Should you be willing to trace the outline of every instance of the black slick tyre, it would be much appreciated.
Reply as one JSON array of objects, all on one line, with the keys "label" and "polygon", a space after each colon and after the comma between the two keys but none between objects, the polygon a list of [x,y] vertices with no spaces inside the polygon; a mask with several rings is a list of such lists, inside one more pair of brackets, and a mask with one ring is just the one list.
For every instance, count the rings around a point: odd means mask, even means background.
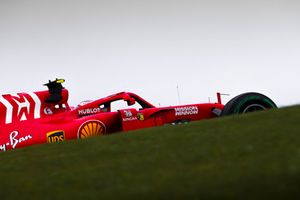
[{"label": "black slick tyre", "polygon": [[241,114],[251,112],[260,111],[275,108],[277,108],[276,104],[268,97],[262,94],[253,92],[249,92],[251,93],[245,93],[237,96],[230,100],[225,106],[222,112],[221,116],[223,116],[235,114]]}]

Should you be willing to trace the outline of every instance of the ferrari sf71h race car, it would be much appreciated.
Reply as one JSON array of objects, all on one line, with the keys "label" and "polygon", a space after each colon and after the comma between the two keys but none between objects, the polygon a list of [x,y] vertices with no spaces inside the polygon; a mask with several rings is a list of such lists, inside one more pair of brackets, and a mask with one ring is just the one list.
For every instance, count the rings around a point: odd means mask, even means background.
[{"label": "ferrari sf71h race car", "polygon": [[[45,84],[49,90],[28,93],[24,93],[0,95],[0,151],[18,148],[35,144],[60,142],[66,140],[87,138],[93,136],[104,135],[117,132],[126,131],[169,124],[176,124],[228,115],[276,108],[275,103],[267,97],[258,93],[248,93],[242,94],[232,99],[224,106],[221,102],[221,96],[218,92],[218,103],[206,103],[165,107],[156,107],[134,93],[126,92],[117,93],[110,96],[92,101],[85,101],[73,108],[68,105],[68,90],[62,86],[64,79],[56,79]],[[113,107],[121,103],[126,103],[123,109]]]}]

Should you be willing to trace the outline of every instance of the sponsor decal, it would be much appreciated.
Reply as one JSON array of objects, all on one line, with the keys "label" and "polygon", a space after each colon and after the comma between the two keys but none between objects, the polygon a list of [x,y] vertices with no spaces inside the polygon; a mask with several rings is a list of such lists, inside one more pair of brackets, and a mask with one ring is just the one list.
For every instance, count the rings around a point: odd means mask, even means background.
[{"label": "sponsor decal", "polygon": [[78,131],[77,137],[79,138],[77,139],[82,139],[94,136],[104,135],[106,130],[105,126],[101,121],[95,120],[89,120],[91,121],[87,121],[81,125]]},{"label": "sponsor decal", "polygon": [[131,117],[127,118],[123,118],[123,122],[132,121],[137,120],[137,117]]},{"label": "sponsor decal", "polygon": [[27,136],[19,137],[18,138],[19,133],[18,131],[14,131],[12,132],[11,132],[9,136],[9,140],[5,143],[4,144],[0,144],[0,151],[6,151],[9,146],[13,149],[15,149],[17,146],[19,144],[32,139],[33,138],[31,134],[25,135]]},{"label": "sponsor decal", "polygon": [[53,110],[52,112],[51,108],[47,107],[45,108],[44,109],[44,113],[47,115],[52,115],[53,114]]},{"label": "sponsor decal", "polygon": [[176,107],[175,110],[175,116],[189,115],[193,115],[198,114],[198,107],[196,106],[187,106],[185,107]]},{"label": "sponsor decal", "polygon": [[124,110],[125,116],[125,118],[123,118],[123,122],[129,121],[133,121],[139,119],[137,117],[133,117],[133,115],[131,111],[129,110]]},{"label": "sponsor decal", "polygon": [[144,120],[144,115],[142,113],[138,113],[137,116],[138,119],[142,121]]},{"label": "sponsor decal", "polygon": [[129,110],[124,110],[125,116],[128,117],[132,117],[132,112]]},{"label": "sponsor decal", "polygon": [[64,131],[60,130],[56,131],[54,131],[47,133],[47,142],[50,143],[65,141],[65,136]]},{"label": "sponsor decal", "polygon": [[13,122],[13,118],[19,121],[23,121],[29,119],[27,118],[31,118],[35,119],[40,118],[41,101],[35,93],[22,93],[20,94],[14,94],[4,95],[0,96],[0,103],[2,103],[6,108],[5,120],[5,124],[9,124]]},{"label": "sponsor decal", "polygon": [[101,108],[90,108],[86,109],[78,110],[78,114],[81,115],[86,115],[95,114],[101,112]]}]

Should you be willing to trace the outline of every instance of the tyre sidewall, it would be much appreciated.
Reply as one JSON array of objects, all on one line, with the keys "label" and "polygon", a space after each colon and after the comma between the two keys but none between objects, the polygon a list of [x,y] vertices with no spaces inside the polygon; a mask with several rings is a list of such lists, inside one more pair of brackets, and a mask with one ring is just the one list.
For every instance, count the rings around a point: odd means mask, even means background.
[{"label": "tyre sidewall", "polygon": [[226,115],[243,113],[248,106],[255,104],[263,106],[266,109],[276,108],[277,107],[275,103],[269,98],[262,94],[258,93],[244,93],[246,94],[242,94],[234,98],[226,104],[222,113],[222,115]]}]

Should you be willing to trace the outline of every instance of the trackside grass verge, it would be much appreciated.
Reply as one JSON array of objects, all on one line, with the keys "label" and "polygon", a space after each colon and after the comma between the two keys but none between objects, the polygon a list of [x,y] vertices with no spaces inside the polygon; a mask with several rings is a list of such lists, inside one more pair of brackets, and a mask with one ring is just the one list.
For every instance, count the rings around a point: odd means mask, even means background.
[{"label": "trackside grass verge", "polygon": [[211,120],[205,120],[184,125],[160,127],[81,140],[76,140],[53,144],[39,145],[0,153],[0,199],[7,199],[300,199],[300,106],[286,108],[238,116],[227,117]]}]

